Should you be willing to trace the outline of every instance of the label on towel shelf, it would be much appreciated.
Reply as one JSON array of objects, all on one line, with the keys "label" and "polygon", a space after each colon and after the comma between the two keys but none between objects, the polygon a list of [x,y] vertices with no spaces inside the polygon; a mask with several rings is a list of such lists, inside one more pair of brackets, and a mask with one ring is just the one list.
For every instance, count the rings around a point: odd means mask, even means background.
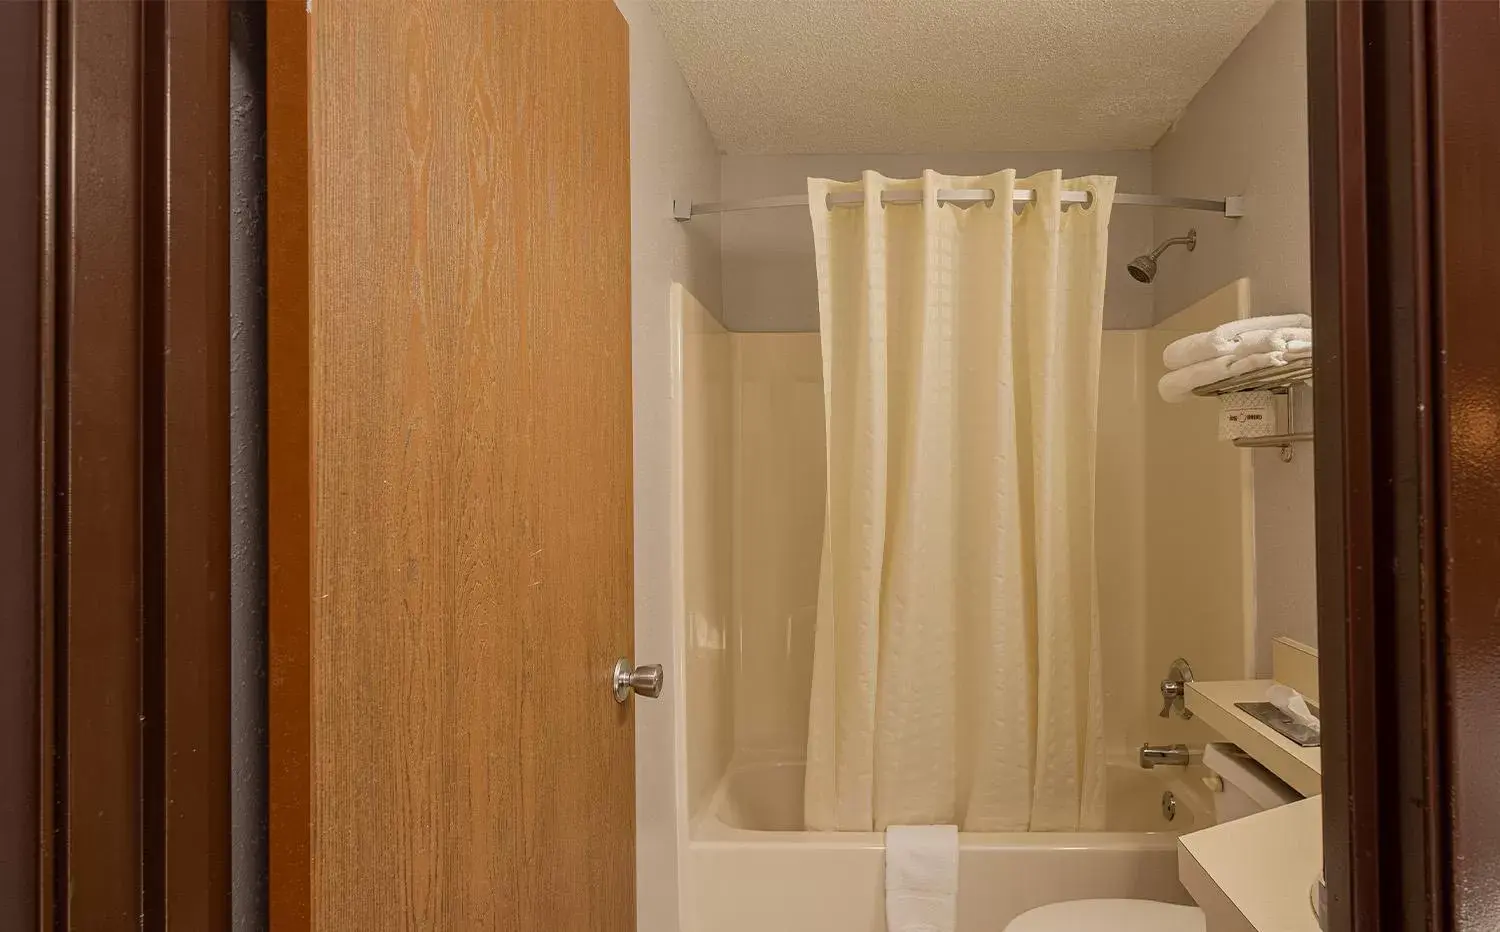
[{"label": "label on towel shelf", "polygon": [[1221,395],[1217,437],[1221,440],[1230,440],[1271,435],[1277,433],[1276,396],[1270,391],[1252,391]]}]

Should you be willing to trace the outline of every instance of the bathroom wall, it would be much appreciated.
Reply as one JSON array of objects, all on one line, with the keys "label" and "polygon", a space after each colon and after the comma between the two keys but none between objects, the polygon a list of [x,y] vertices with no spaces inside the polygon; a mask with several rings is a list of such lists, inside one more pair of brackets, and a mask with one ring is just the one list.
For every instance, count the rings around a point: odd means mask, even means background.
[{"label": "bathroom wall", "polygon": [[[671,498],[675,482],[671,447],[673,350],[669,313],[670,283],[680,280],[713,312],[720,302],[718,221],[709,218],[682,225],[671,218],[672,197],[715,200],[719,193],[719,153],[645,0],[616,0],[630,28],[630,109],[632,209],[632,351],[634,406],[634,515],[636,662],[670,664],[673,654],[672,619],[677,600],[671,572]],[[678,929],[675,719],[672,701],[639,701],[634,704],[636,721],[637,843],[637,925],[643,929]],[[665,700],[679,685],[667,682]]]},{"label": "bathroom wall", "polygon": [[[944,173],[978,175],[1014,167],[1020,176],[1059,167],[1067,177],[1104,173],[1119,177],[1117,190],[1148,194],[1152,189],[1151,153],[1144,151],[1102,151],[1098,152],[1031,152],[893,155],[833,155],[723,156],[722,166],[723,199],[736,200],[805,193],[808,176],[858,181],[862,170],[875,170],[891,177],[917,177],[927,167]],[[811,231],[806,208],[779,208],[723,215],[723,321],[729,329],[739,331],[808,331],[817,329],[817,287]],[[1110,265],[1106,288],[1105,328],[1114,329],[1149,326],[1155,317],[1152,287],[1134,282],[1124,268],[1128,259],[1152,248],[1152,210],[1121,207],[1112,212],[1110,227]]]},{"label": "bathroom wall", "polygon": [[232,678],[230,729],[232,772],[231,799],[231,913],[234,932],[257,932],[267,927],[268,891],[267,813],[266,586],[266,435],[265,12],[262,4],[236,0],[230,6],[230,277],[230,550],[230,663]]},{"label": "bathroom wall", "polygon": [[[1197,95],[1176,124],[1151,151],[1155,191],[1205,196],[1243,193],[1246,217],[1233,220],[1197,212],[1155,210],[1156,238],[1178,234],[1195,225],[1200,237],[1195,253],[1173,248],[1162,259],[1154,293],[1156,319],[1162,319],[1241,275],[1250,277],[1254,315],[1310,310],[1310,284],[1305,11],[1301,0],[1279,0]],[[1291,464],[1282,463],[1275,448],[1254,451],[1253,459],[1256,509],[1255,527],[1257,628],[1255,638],[1255,668],[1268,675],[1270,638],[1282,634],[1316,644],[1315,578],[1312,445],[1301,444]]]}]

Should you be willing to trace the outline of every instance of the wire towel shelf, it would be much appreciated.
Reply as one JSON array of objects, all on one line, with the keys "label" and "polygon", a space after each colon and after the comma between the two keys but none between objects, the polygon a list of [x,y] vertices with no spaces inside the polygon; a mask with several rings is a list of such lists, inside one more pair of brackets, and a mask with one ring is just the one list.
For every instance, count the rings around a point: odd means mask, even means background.
[{"label": "wire towel shelf", "polygon": [[1209,397],[1252,391],[1269,391],[1282,397],[1286,430],[1278,434],[1255,437],[1236,438],[1233,442],[1235,446],[1244,448],[1280,447],[1282,462],[1289,462],[1294,458],[1293,443],[1314,441],[1314,435],[1311,431],[1299,430],[1296,421],[1294,399],[1290,396],[1293,389],[1307,384],[1312,378],[1312,360],[1304,359],[1281,366],[1272,366],[1192,389],[1195,395]]}]

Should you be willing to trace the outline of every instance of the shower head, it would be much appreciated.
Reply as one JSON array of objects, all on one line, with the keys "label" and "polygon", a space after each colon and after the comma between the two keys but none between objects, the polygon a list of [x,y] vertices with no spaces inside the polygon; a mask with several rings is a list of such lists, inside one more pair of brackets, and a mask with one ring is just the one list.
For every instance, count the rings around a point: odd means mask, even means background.
[{"label": "shower head", "polygon": [[1158,273],[1157,259],[1166,249],[1173,245],[1184,244],[1191,253],[1196,247],[1196,230],[1191,228],[1186,236],[1171,238],[1162,243],[1150,253],[1136,257],[1126,266],[1134,279],[1142,283],[1151,283]]},{"label": "shower head", "polygon": [[1140,255],[1128,264],[1128,269],[1133,278],[1142,283],[1149,283],[1153,281],[1158,271],[1158,263],[1152,255]]}]

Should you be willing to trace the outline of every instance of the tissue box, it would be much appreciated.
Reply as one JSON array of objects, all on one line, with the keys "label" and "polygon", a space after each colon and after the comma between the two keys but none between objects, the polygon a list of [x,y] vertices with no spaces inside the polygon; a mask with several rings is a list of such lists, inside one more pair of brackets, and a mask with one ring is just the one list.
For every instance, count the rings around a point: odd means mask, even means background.
[{"label": "tissue box", "polygon": [[1218,439],[1225,440],[1269,436],[1277,433],[1276,402],[1275,394],[1269,391],[1250,391],[1221,395],[1218,425]]}]

